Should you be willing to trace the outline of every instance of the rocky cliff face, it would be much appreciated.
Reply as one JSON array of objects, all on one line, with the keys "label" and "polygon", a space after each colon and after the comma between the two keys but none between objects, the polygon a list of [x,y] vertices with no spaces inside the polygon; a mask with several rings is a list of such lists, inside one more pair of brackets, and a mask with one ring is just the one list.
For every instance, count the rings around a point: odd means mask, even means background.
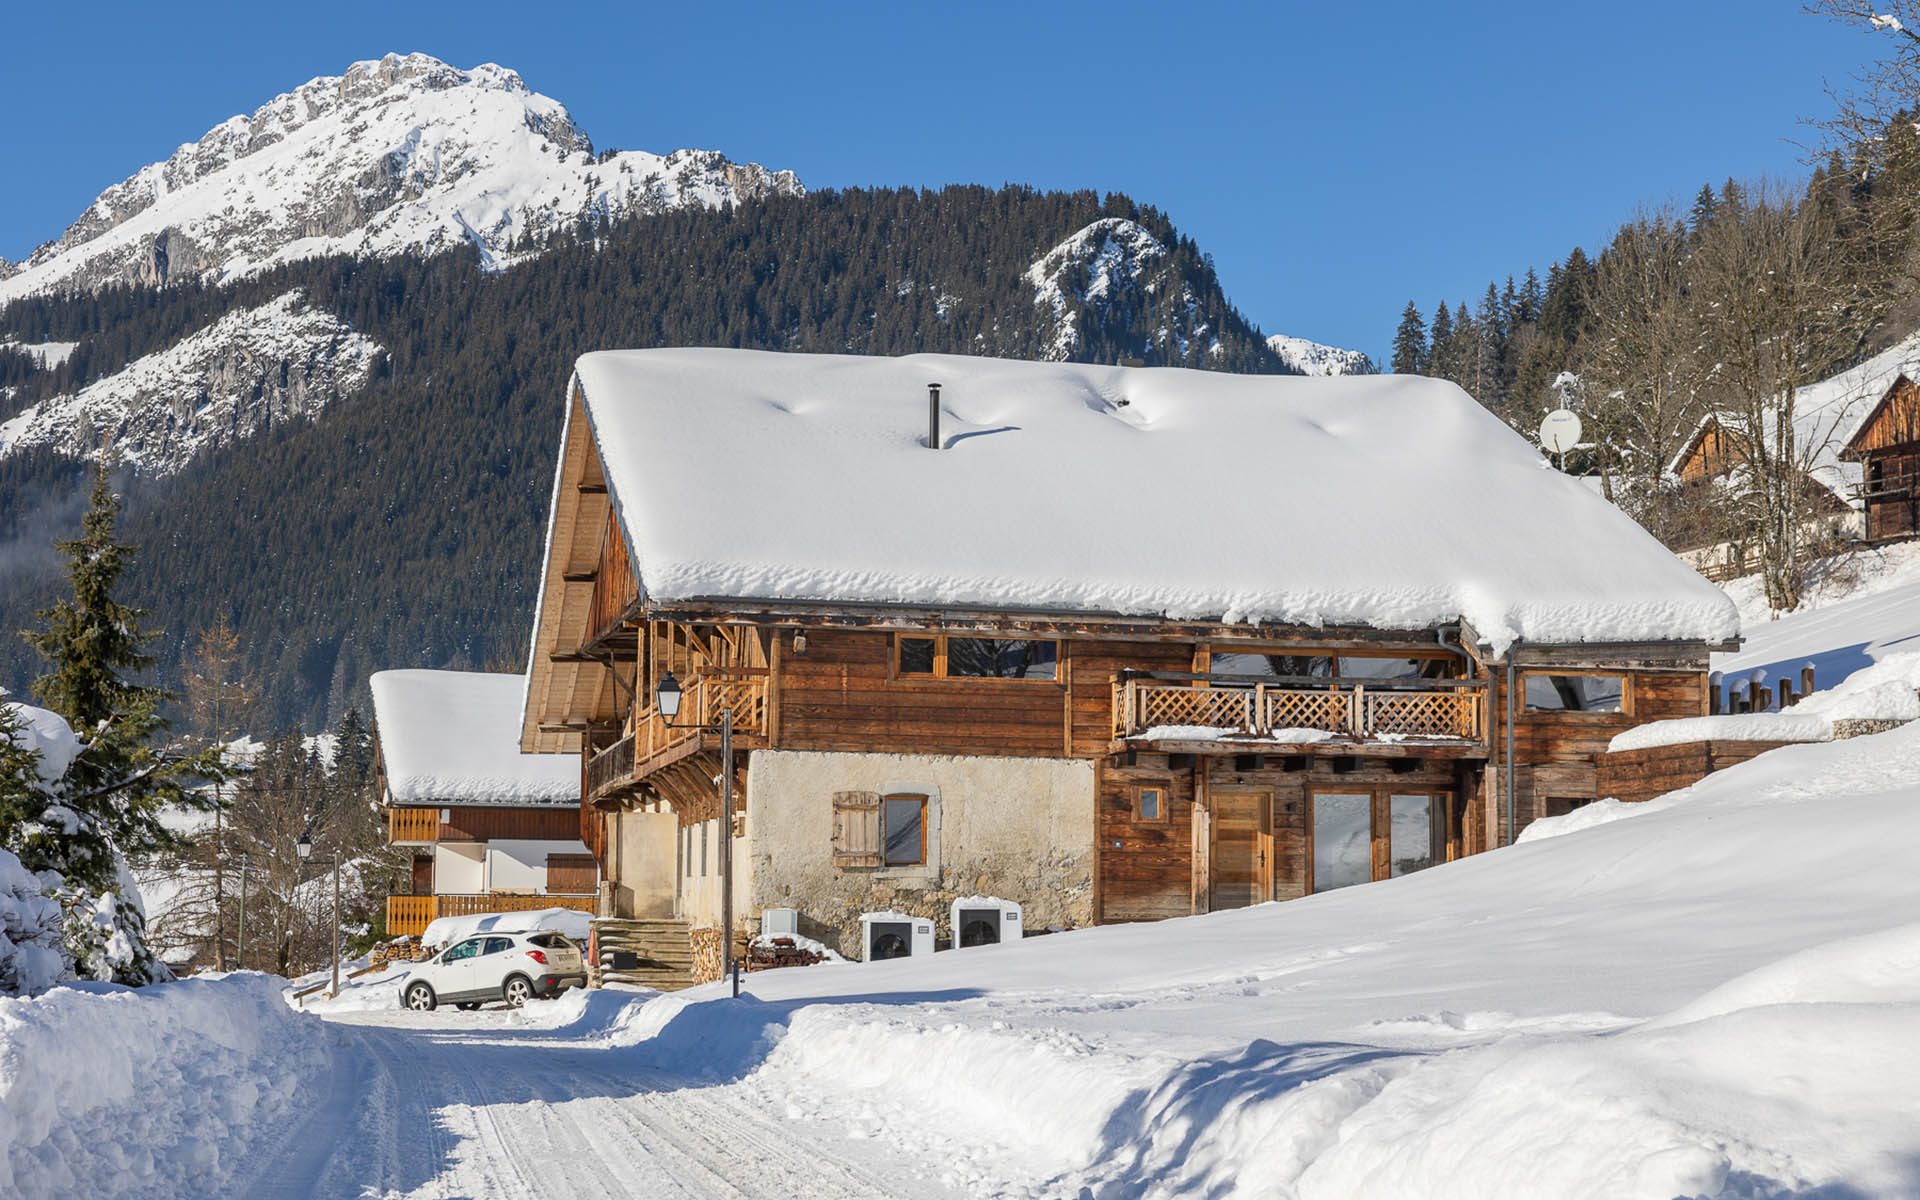
[{"label": "rocky cliff face", "polygon": [[498,267],[531,250],[551,231],[586,219],[699,205],[717,207],[770,194],[803,191],[793,173],[733,162],[713,151],[681,150],[664,156],[638,151],[600,154],[558,101],[531,91],[514,71],[490,64],[463,71],[424,54],[356,63],[342,75],[318,78],[244,116],[236,116],[101,194],[60,237],[12,268],[0,262],[0,301],[39,290],[92,288],[121,280],[155,284],[189,276],[236,277],[285,260],[336,253],[370,256],[471,245],[487,266]]},{"label": "rocky cliff face", "polygon": [[1189,318],[1181,326],[1161,326],[1158,336],[1177,340],[1183,352],[1197,338],[1202,346],[1218,343],[1208,323],[1198,317],[1198,303],[1190,288],[1169,267],[1169,251],[1149,230],[1131,219],[1109,217],[1091,223],[1059,243],[1031,265],[1025,275],[1035,292],[1035,304],[1048,314],[1051,331],[1046,358],[1066,362],[1083,346],[1088,322],[1097,322],[1116,309],[1145,309],[1171,305],[1172,313]]},{"label": "rocky cliff face", "polygon": [[50,446],[78,457],[93,458],[107,452],[147,475],[177,472],[204,448],[234,442],[290,420],[314,415],[329,403],[366,385],[382,348],[332,315],[307,306],[296,291],[261,306],[233,311],[163,351],[144,357],[77,392],[56,396],[0,424],[0,457],[32,446]]}]

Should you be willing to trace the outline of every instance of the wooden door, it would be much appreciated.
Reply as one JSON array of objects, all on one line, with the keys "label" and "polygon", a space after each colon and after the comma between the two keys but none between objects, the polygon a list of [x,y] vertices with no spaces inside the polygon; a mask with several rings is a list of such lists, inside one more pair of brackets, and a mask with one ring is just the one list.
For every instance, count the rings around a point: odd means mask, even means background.
[{"label": "wooden door", "polygon": [[1210,899],[1212,910],[1248,906],[1271,898],[1272,843],[1271,822],[1271,793],[1266,791],[1220,789],[1211,792]]},{"label": "wooden door", "polygon": [[589,855],[550,854],[546,861],[547,874],[546,891],[550,894],[591,894],[596,890],[597,872],[595,860]]}]

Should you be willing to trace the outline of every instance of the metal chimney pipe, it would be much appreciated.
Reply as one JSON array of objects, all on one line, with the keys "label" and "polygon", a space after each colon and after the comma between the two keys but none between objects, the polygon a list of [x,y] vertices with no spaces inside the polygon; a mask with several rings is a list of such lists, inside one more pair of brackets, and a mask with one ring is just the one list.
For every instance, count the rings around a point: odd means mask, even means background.
[{"label": "metal chimney pipe", "polygon": [[940,394],[941,384],[932,382],[929,386],[929,430],[927,442],[928,447],[937,450],[941,448],[940,433]]}]

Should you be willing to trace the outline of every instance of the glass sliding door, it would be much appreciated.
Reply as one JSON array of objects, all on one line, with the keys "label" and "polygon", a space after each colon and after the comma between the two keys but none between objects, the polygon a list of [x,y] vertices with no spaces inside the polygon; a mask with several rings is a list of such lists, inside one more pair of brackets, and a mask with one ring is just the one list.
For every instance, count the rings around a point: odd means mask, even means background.
[{"label": "glass sliding door", "polygon": [[1392,793],[1383,789],[1378,792],[1315,792],[1312,798],[1312,891],[1318,892],[1404,875],[1442,863],[1448,858],[1451,813],[1448,793]]},{"label": "glass sliding door", "polygon": [[1313,798],[1313,891],[1320,892],[1371,881],[1373,877],[1372,860],[1372,796],[1368,793],[1316,793]]},{"label": "glass sliding door", "polygon": [[1389,799],[1389,877],[1395,877],[1432,866],[1446,859],[1446,807],[1441,796],[1427,794],[1392,794]]}]

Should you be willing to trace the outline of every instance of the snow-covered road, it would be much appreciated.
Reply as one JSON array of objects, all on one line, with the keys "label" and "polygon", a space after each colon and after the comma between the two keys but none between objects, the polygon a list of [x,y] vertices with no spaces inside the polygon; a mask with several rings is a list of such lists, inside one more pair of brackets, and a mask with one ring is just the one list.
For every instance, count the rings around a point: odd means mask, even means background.
[{"label": "snow-covered road", "polygon": [[329,1093],[285,1130],[279,1154],[263,1153],[235,1195],[281,1198],[384,1197],[590,1198],[641,1195],[662,1200],[724,1198],[932,1198],[953,1195],[941,1183],[905,1173],[879,1143],[808,1136],[787,1119],[778,1102],[749,1083],[682,1079],[647,1066],[632,1053],[571,1031],[530,1028],[505,1011],[417,1014],[397,1010],[335,1014],[330,1017],[337,1039]]}]

